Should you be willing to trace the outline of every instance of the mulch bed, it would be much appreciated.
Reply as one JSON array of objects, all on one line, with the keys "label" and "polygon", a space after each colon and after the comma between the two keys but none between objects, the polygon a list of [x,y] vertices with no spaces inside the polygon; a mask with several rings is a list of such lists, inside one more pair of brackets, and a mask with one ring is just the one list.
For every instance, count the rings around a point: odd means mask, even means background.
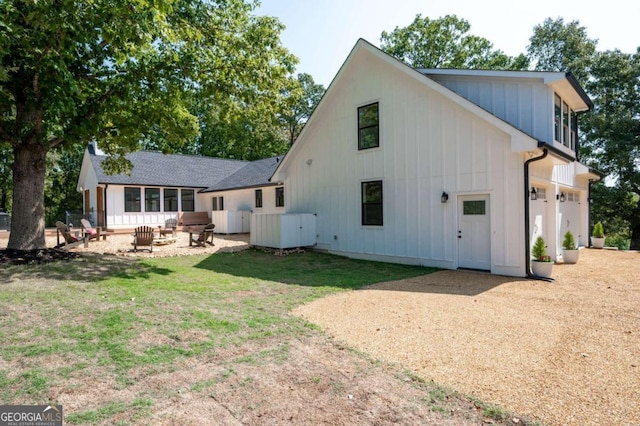
[{"label": "mulch bed", "polygon": [[28,250],[22,250],[6,249],[0,250],[0,265],[13,265],[36,264],[44,264],[59,261],[65,261],[78,258],[81,254],[77,252],[66,251],[54,248],[44,248],[46,249]]}]

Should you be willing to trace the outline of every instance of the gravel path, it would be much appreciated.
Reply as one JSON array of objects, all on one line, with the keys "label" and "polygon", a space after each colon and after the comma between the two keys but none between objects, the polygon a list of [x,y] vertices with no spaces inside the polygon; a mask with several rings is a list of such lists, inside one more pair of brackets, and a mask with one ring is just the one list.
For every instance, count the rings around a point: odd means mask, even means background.
[{"label": "gravel path", "polygon": [[294,313],[320,326],[339,341],[383,360],[400,363],[423,377],[451,387],[465,394],[472,395],[551,425],[640,425],[640,253],[584,249],[577,265],[554,264],[554,283],[497,276],[474,272],[444,271],[412,279],[375,285],[362,290],[337,294],[299,307]]}]

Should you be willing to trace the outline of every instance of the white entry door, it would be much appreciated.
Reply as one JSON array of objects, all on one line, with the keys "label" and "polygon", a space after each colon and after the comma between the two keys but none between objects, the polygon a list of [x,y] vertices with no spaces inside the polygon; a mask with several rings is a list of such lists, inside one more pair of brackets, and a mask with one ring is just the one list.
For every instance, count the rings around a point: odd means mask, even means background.
[{"label": "white entry door", "polygon": [[490,226],[489,195],[475,195],[471,196],[458,196],[458,267],[465,268],[487,270],[491,270],[491,241]]}]

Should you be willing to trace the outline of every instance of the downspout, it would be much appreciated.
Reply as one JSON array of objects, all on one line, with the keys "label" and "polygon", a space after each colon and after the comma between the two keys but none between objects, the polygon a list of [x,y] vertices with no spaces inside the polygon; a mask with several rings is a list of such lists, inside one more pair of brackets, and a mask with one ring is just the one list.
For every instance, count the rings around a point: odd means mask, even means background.
[{"label": "downspout", "polygon": [[529,165],[530,163],[544,159],[548,154],[548,149],[545,147],[541,156],[535,157],[524,162],[524,181],[525,189],[524,193],[525,197],[524,203],[525,211],[525,261],[526,277],[534,279],[548,281],[554,281],[550,279],[534,275],[531,271],[531,260],[530,258],[531,254],[530,241],[530,215],[529,192]]}]

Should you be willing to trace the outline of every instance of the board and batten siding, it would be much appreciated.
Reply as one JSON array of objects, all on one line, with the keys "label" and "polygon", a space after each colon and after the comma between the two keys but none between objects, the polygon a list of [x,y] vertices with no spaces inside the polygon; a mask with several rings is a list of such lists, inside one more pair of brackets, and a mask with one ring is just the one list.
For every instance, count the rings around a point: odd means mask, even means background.
[{"label": "board and batten siding", "polygon": [[465,98],[478,105],[517,128],[537,139],[549,142],[553,141],[553,116],[551,107],[553,106],[553,90],[539,79],[513,79],[494,77],[473,77],[438,75],[430,75],[431,78]]},{"label": "board and batten siding", "polygon": [[[284,207],[276,207],[276,203],[275,188],[278,186],[267,186],[259,188],[250,188],[204,193],[199,195],[203,197],[203,203],[207,206],[207,210],[212,209],[212,197],[224,197],[224,209],[232,211],[245,210],[249,210],[255,213],[284,213]],[[260,209],[255,207],[255,193],[256,189],[261,189],[263,205]]]},{"label": "board and batten siding", "polygon": [[[521,154],[512,152],[510,136],[473,113],[387,63],[374,62],[367,53],[353,57],[348,68],[335,82],[331,93],[341,95],[328,97],[305,129],[299,149],[293,151],[279,177],[285,180],[285,204],[288,212],[317,213],[316,231],[318,247],[349,256],[448,268],[457,268],[457,195],[486,194],[490,195],[491,238],[486,247],[492,254],[492,272],[513,275],[524,275],[524,244],[523,179]],[[380,131],[380,148],[357,151],[357,107],[379,101]],[[361,226],[361,182],[383,180],[384,226]],[[440,196],[443,190],[450,194],[448,203],[441,203]]]}]

